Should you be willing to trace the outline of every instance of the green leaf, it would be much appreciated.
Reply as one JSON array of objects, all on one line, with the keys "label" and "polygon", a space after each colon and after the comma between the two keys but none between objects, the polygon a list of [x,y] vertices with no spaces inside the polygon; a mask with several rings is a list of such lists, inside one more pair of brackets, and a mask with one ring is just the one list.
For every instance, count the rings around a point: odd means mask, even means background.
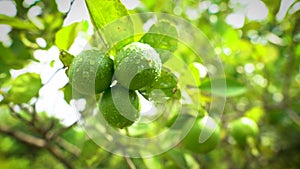
[{"label": "green leaf", "polygon": [[[192,156],[192,154],[185,153],[184,156],[188,166],[187,168],[192,169],[199,169],[200,167],[199,161],[198,163],[195,158],[195,157]],[[220,168],[220,165],[216,165],[219,166],[216,168]]]},{"label": "green leaf", "polygon": [[66,51],[65,50],[61,50],[59,58],[63,64],[65,68],[66,67],[69,67],[73,61],[74,58],[75,57]]},{"label": "green leaf", "polygon": [[84,167],[82,168],[97,168],[94,166],[96,166],[102,162],[105,161],[106,158],[108,153],[100,148],[93,140],[86,140],[81,150],[81,153],[78,159],[79,159]]},{"label": "green leaf", "polygon": [[64,98],[67,103],[71,103],[70,102],[72,98],[72,87],[69,83],[65,85],[61,90],[62,90],[64,94]]},{"label": "green leaf", "polygon": [[296,56],[300,56],[300,44],[299,44],[295,47],[294,52],[295,57]]},{"label": "green leaf", "polygon": [[108,48],[111,48],[119,42],[124,41],[121,43],[119,43],[117,48],[119,49],[123,46],[133,41],[133,37],[134,31],[132,22],[130,17],[123,17],[128,16],[128,12],[124,5],[118,0],[103,0],[99,1],[93,0],[86,0],[86,2],[92,21],[94,25],[100,33]]},{"label": "green leaf", "polygon": [[30,22],[23,20],[22,20],[18,18],[11,17],[1,14],[0,15],[0,24],[4,24],[9,25],[14,28],[17,29],[23,29],[28,30],[37,29],[37,27]]},{"label": "green leaf", "polygon": [[253,53],[253,58],[257,60],[258,61],[265,63],[271,63],[275,61],[276,61],[279,56],[279,52],[277,48],[275,46],[269,45],[265,45],[257,44],[255,47],[256,52]]},{"label": "green leaf", "polygon": [[279,11],[281,1],[266,0],[262,0],[268,8],[270,15],[269,13],[269,17],[275,17],[276,15]]},{"label": "green leaf", "polygon": [[52,60],[49,65],[50,65],[51,68],[53,68],[55,63],[55,60]]},{"label": "green leaf", "polygon": [[[199,87],[202,92],[206,92],[214,94],[218,96],[227,97],[232,97],[240,95],[245,93],[246,91],[246,89],[244,85],[234,80],[230,79],[216,78],[217,79],[207,80],[203,81],[201,85]],[[213,83],[215,87],[216,86],[212,91],[211,87],[212,82]],[[226,86],[219,85],[219,84],[223,84],[224,81],[226,81]]]},{"label": "green leaf", "polygon": [[265,113],[263,108],[259,107],[254,107],[249,110],[245,112],[245,116],[250,118],[256,122],[258,123],[262,118],[263,117]]},{"label": "green leaf", "polygon": [[179,150],[175,149],[171,149],[170,151],[166,152],[166,156],[174,162],[178,167],[183,169],[188,168],[189,168],[189,167],[183,153]]},{"label": "green leaf", "polygon": [[10,47],[10,48],[5,47],[1,42],[0,45],[0,61],[8,67],[11,68],[16,69],[20,69],[24,67],[29,61],[32,57],[32,56],[29,49],[23,44],[23,42],[18,39],[15,39]]},{"label": "green leaf", "polygon": [[8,68],[7,65],[4,64],[1,60],[0,58],[0,87],[7,81],[11,78],[11,76]]},{"label": "green leaf", "polygon": [[15,158],[17,157],[11,158],[5,158],[1,156],[0,157],[1,168],[9,169],[20,168],[25,169],[30,167],[30,160],[25,158]]},{"label": "green leaf", "polygon": [[180,98],[180,96],[178,94],[179,90],[177,85],[178,81],[177,77],[169,70],[167,68],[163,68],[160,76],[158,80],[152,84],[150,88],[145,90],[147,91],[144,93],[143,93],[146,98],[150,98],[156,100],[155,98],[159,97],[160,99],[163,97],[169,98],[175,96]]},{"label": "green leaf", "polygon": [[79,32],[83,27],[83,22],[77,22],[62,28],[56,33],[55,38],[55,45],[60,49],[68,50],[71,46],[73,43]]},{"label": "green leaf", "polygon": [[141,38],[140,42],[146,43],[152,46],[160,55],[161,59],[163,63],[168,60],[172,56],[172,52],[174,52],[177,48],[177,43],[178,33],[176,27],[169,22],[162,20],[164,21],[160,21],[152,26],[148,32]]},{"label": "green leaf", "polygon": [[143,158],[143,161],[145,165],[148,169],[161,169],[163,168],[161,160],[158,155],[157,157],[156,155],[156,157],[147,158]]},{"label": "green leaf", "polygon": [[42,85],[41,80],[39,74],[33,73],[26,73],[17,77],[12,83],[11,89],[8,92],[8,100],[15,103],[19,104],[20,103],[25,103],[31,100],[31,98],[38,95],[39,89],[40,89]]}]

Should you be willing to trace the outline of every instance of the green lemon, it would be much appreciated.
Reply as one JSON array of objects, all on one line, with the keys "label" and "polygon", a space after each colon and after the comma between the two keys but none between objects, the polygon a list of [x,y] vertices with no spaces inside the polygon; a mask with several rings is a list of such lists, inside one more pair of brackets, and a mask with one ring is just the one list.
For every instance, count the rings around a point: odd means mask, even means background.
[{"label": "green lemon", "polygon": [[[207,153],[211,151],[216,148],[220,141],[220,128],[218,124],[216,123],[214,119],[208,116],[206,116],[202,118],[197,118],[195,122],[189,132],[183,140],[182,143],[183,147],[186,149],[196,153]],[[201,133],[205,136],[205,135],[209,136],[207,139],[200,143],[199,138],[199,137]]]},{"label": "green lemon", "polygon": [[119,85],[113,87],[108,89],[104,92],[99,104],[99,109],[107,123],[114,127],[121,128],[127,127],[131,125],[139,118],[140,104],[138,96],[135,91],[132,91]]},{"label": "green lemon", "polygon": [[242,145],[246,145],[247,143],[247,139],[250,138],[255,138],[258,136],[259,130],[258,126],[257,126],[256,122],[249,118],[245,117],[242,117],[230,123],[229,128],[229,132],[230,134],[238,144]]},{"label": "green lemon", "polygon": [[82,52],[76,57],[74,59],[70,66],[68,73],[69,79],[71,84],[74,89],[80,93],[85,94],[90,94],[99,93],[103,91],[109,87],[111,83],[114,71],[113,62],[107,55],[98,50],[87,50]]},{"label": "green lemon", "polygon": [[115,73],[117,81],[123,86],[132,90],[136,90],[150,85],[159,78],[161,71],[162,64],[160,58],[158,54],[150,45],[138,42],[134,42],[121,49],[117,54],[115,60]]}]

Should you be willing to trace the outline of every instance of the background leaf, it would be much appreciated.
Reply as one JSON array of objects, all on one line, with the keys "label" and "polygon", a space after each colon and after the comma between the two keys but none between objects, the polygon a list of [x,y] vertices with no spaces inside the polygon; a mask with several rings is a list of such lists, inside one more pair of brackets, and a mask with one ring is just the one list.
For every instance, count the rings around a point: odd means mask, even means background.
[{"label": "background leaf", "polygon": [[12,83],[11,89],[8,92],[8,97],[9,101],[16,103],[25,103],[31,100],[32,97],[37,96],[38,92],[42,85],[40,77],[40,75],[35,73],[26,73],[17,77]]},{"label": "background leaf", "polygon": [[[201,85],[200,86],[200,90],[203,92],[207,92],[212,93],[219,96],[228,97],[232,97],[240,95],[245,93],[246,91],[246,90],[245,86],[236,81],[231,79],[226,79],[219,78],[215,79],[212,79],[212,81],[208,80],[203,81]],[[225,80],[226,82],[226,86],[219,86],[213,90],[211,88],[211,83],[217,84]],[[226,91],[224,94],[224,87],[226,87]]]},{"label": "background leaf", "polygon": [[31,24],[31,22],[30,22],[16,18],[11,17],[1,14],[0,15],[0,24],[5,24],[9,25],[14,28],[17,29],[22,29],[29,30],[36,29],[38,28],[34,26],[36,25]]},{"label": "background leaf", "polygon": [[148,169],[162,169],[163,167],[161,163],[161,159],[158,157],[153,157],[149,158],[143,158],[143,161],[145,165]]},{"label": "background leaf", "polygon": [[17,39],[15,40],[14,40],[10,47],[10,48],[5,47],[1,42],[0,45],[0,61],[7,66],[14,69],[20,69],[24,67],[29,61],[28,60],[32,58],[31,51],[25,46],[21,40]]},{"label": "background leaf", "polygon": [[70,102],[72,98],[72,87],[69,83],[65,85],[61,90],[62,90],[64,94],[64,98],[67,103],[71,103]]},{"label": "background leaf", "polygon": [[166,156],[172,160],[173,160],[173,161],[178,167],[179,168],[183,169],[188,168],[189,168],[189,167],[183,153],[180,150],[176,149],[173,149],[169,150],[167,153],[166,151]]},{"label": "background leaf", "polygon": [[158,23],[154,24],[146,34],[141,38],[140,42],[146,43],[152,46],[160,55],[161,59],[163,63],[168,60],[172,56],[172,52],[174,52],[177,48],[177,43],[178,33],[176,27],[169,22],[167,21],[159,21]]},{"label": "background leaf", "polygon": [[56,33],[55,38],[55,45],[60,49],[68,50],[70,48],[78,34],[80,30],[82,30],[84,24],[87,24],[87,22],[77,22],[62,28]]}]

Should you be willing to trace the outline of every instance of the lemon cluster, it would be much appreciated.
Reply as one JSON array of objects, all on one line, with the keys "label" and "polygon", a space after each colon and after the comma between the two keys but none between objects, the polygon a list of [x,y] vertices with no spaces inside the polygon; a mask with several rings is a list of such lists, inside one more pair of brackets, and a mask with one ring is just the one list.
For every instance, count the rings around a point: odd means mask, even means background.
[{"label": "lemon cluster", "polygon": [[[132,125],[139,117],[140,106],[139,97],[137,94],[137,90],[150,87],[160,77],[162,65],[159,55],[150,45],[138,42],[134,42],[129,44],[117,52],[114,61],[107,55],[98,50],[87,50],[80,53],[74,60],[70,66],[68,73],[69,78],[72,85],[73,89],[82,94],[87,95],[103,93],[99,103],[99,109],[107,123],[112,126],[118,128],[123,128]],[[113,80],[117,80],[116,84],[112,85]]]}]

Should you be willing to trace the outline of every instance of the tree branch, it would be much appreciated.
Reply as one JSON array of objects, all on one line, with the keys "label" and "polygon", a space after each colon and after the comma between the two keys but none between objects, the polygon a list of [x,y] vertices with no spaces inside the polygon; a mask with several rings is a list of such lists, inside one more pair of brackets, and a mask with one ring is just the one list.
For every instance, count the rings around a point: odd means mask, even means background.
[{"label": "tree branch", "polygon": [[72,154],[76,157],[79,157],[81,150],[77,147],[74,145],[70,143],[64,139],[60,137],[57,137],[56,140],[55,140],[58,145],[59,146],[64,149],[68,151],[68,152]]},{"label": "tree branch", "polygon": [[47,147],[46,147],[49,152],[58,160],[68,169],[74,169],[74,168],[70,162],[68,161],[66,157],[64,157],[63,152],[57,147],[53,145],[47,145]]},{"label": "tree branch", "polygon": [[287,113],[291,120],[299,126],[300,126],[300,117],[297,113],[292,110],[288,109],[287,112]]},{"label": "tree branch", "polygon": [[[35,137],[20,131],[16,131],[7,127],[3,126],[0,126],[0,133],[6,134],[26,144],[36,147],[41,148],[45,148],[59,161],[68,169],[73,169],[73,167],[72,165],[63,154],[63,153],[59,148],[54,145],[47,144],[49,143],[43,139]],[[78,149],[75,149],[72,147],[74,149],[72,153],[79,155]],[[68,145],[68,150],[70,150],[70,145]],[[65,142],[63,145],[66,146]],[[60,140],[59,140],[60,142],[62,141]]]},{"label": "tree branch", "polygon": [[[14,117],[18,118],[18,119],[26,124],[30,124],[30,121],[29,121],[21,115],[19,113],[20,111],[15,110],[15,108],[11,106],[8,106],[8,107],[10,110],[10,114]],[[18,107],[17,108],[21,109],[22,108],[18,105],[14,105]]]},{"label": "tree branch", "polygon": [[[30,127],[35,131],[33,132],[36,132],[40,134],[44,133],[44,130],[39,127],[35,125],[35,121],[29,120],[28,120],[25,118],[16,110],[11,106],[8,106],[10,110],[10,114],[14,117],[18,119],[25,124]],[[19,108],[23,110],[25,111],[27,110],[22,109],[23,108],[18,105],[15,106],[19,106]],[[37,118],[36,116],[34,120],[37,120]],[[35,110],[36,109],[32,110],[35,111]]]},{"label": "tree branch", "polygon": [[67,131],[76,125],[77,125],[77,122],[79,121],[77,121],[72,124],[68,126],[64,127],[61,128],[61,129],[54,133],[53,133],[50,134],[50,132],[48,137],[51,139],[55,139],[61,135],[63,133]]},{"label": "tree branch", "polygon": [[50,83],[52,79],[56,76],[58,72],[64,69],[64,67],[62,67],[58,69],[52,74],[52,76],[42,85],[45,86]]},{"label": "tree branch", "polygon": [[[59,161],[68,169],[73,169],[72,163],[64,155],[62,150],[64,150],[78,158],[80,153],[80,149],[64,140],[59,136],[64,132],[73,127],[76,123],[66,127],[62,128],[55,133],[51,131],[55,124],[54,119],[49,126],[45,129],[43,129],[39,126],[36,125],[36,120],[38,120],[35,108],[33,106],[33,111],[29,113],[32,115],[32,119],[28,120],[21,115],[18,110],[11,106],[9,106],[10,111],[11,115],[15,117],[41,135],[42,138],[38,138],[31,135],[25,133],[21,131],[15,130],[5,126],[0,126],[0,132],[8,135],[24,143],[35,147],[42,148],[46,148],[50,154],[51,154]],[[26,111],[30,109],[22,107],[18,107]]]},{"label": "tree branch", "polygon": [[24,132],[16,131],[4,126],[0,126],[0,132],[11,136],[15,138],[20,141],[33,146],[41,148],[46,146],[47,142],[43,139],[32,136],[25,133]]},{"label": "tree branch", "polygon": [[136,167],[132,160],[128,157],[124,157],[127,163],[130,168],[131,169],[136,169]]}]

